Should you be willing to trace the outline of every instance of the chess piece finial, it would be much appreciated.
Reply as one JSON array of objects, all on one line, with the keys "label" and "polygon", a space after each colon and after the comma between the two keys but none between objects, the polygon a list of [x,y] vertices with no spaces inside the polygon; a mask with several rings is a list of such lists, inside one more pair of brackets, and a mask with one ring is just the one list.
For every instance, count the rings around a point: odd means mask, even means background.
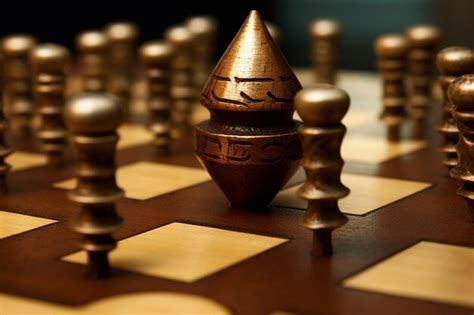
[{"label": "chess piece finial", "polygon": [[279,28],[275,23],[268,21],[264,21],[264,23],[273,40],[274,40],[276,44],[280,45],[281,43],[281,33]]},{"label": "chess piece finial", "polygon": [[135,63],[135,47],[136,47],[139,35],[139,29],[137,25],[131,22],[122,21],[109,24],[105,27],[105,34],[108,36],[110,44],[110,78],[108,90],[122,99],[125,104],[129,104],[130,90],[133,79],[133,74]]},{"label": "chess piece finial", "polygon": [[295,98],[296,109],[303,121],[303,125],[298,129],[302,142],[304,154],[302,164],[307,176],[305,183],[299,189],[297,193],[300,198],[308,201],[308,206],[301,223],[305,228],[312,229],[314,234],[312,254],[316,256],[332,255],[332,245],[331,234],[333,230],[343,225],[347,222],[346,216],[340,212],[338,205],[338,199],[345,197],[350,193],[349,189],[342,184],[340,178],[344,162],[340,154],[341,144],[347,128],[340,122],[349,109],[350,99],[346,92],[328,84],[319,84],[312,88],[304,89],[297,94]]},{"label": "chess piece finial", "polygon": [[324,83],[335,84],[337,67],[339,56],[339,43],[342,31],[342,26],[338,21],[331,19],[321,19],[313,21],[310,25],[309,30],[311,40],[311,58],[315,71],[317,83]]},{"label": "chess piece finial", "polygon": [[298,123],[292,119],[294,111],[293,99],[296,92],[301,89],[301,85],[268,32],[257,11],[253,9],[215,68],[202,91],[201,102],[211,113],[211,119],[199,124],[196,128],[196,154],[215,181],[230,201],[233,207],[246,209],[253,208],[261,209],[266,207],[276,194],[297,169],[301,154],[301,147],[297,132]]},{"label": "chess piece finial", "polygon": [[98,31],[86,31],[79,34],[76,39],[76,47],[79,53],[79,70],[82,80],[82,88],[83,92],[106,92],[107,80],[109,73],[109,57],[110,41],[104,32]]},{"label": "chess piece finial", "polygon": [[2,41],[1,49],[4,59],[4,66],[5,92],[5,107],[13,132],[20,135],[27,135],[31,132],[33,118],[35,109],[32,97],[32,79],[31,66],[29,60],[30,53],[36,44],[36,39],[30,35],[22,34],[18,34],[5,37]]},{"label": "chess piece finial", "polygon": [[154,143],[157,149],[160,154],[167,154],[170,152],[171,138],[171,109],[172,103],[170,95],[170,64],[175,53],[173,46],[163,41],[152,41],[143,44],[139,50],[139,55],[144,67],[145,76],[147,84],[148,94],[148,110],[150,114],[150,129],[153,133],[155,138]]},{"label": "chess piece finial", "polygon": [[469,74],[474,72],[474,52],[470,49],[463,47],[447,47],[439,52],[436,59],[438,68],[440,72],[439,81],[443,92],[442,115],[442,122],[435,128],[443,136],[443,142],[439,149],[445,154],[443,164],[449,168],[454,167],[457,163],[457,156],[456,147],[459,138],[458,135],[459,131],[452,113],[452,105],[447,95],[449,85],[457,78],[465,74]]},{"label": "chess piece finial", "polygon": [[213,16],[195,16],[186,20],[185,24],[188,29],[195,37],[194,44],[194,72],[195,84],[198,93],[202,89],[215,63],[214,57],[218,31],[218,22]]},{"label": "chess piece finial", "polygon": [[[4,160],[14,151],[7,144],[5,138],[5,133],[7,129],[7,122],[4,114],[3,99],[4,98],[0,97],[0,193],[5,193],[7,190],[7,175],[11,168],[11,166]],[[4,82],[3,81],[3,73],[4,72],[0,71],[0,95],[3,95]],[[3,58],[0,54],[0,69],[4,68],[3,67]]]},{"label": "chess piece finial", "polygon": [[415,138],[423,138],[425,133],[425,127],[428,117],[432,100],[431,93],[432,84],[434,80],[434,73],[436,53],[441,40],[441,32],[438,27],[430,25],[417,25],[410,28],[405,32],[409,43],[408,62],[409,83],[411,88],[408,103],[410,107],[410,112],[411,116],[415,122]]},{"label": "chess piece finial", "polygon": [[172,26],[166,30],[164,36],[166,41],[175,47],[175,55],[171,63],[171,93],[173,101],[172,117],[177,129],[178,133],[190,128],[190,118],[194,103],[196,102],[196,94],[195,85],[193,77],[193,48],[195,37],[185,26]]},{"label": "chess piece finial", "polygon": [[463,182],[457,193],[467,201],[468,207],[468,215],[469,221],[474,222],[474,179],[472,175],[474,172],[474,165],[472,162],[474,159],[474,74],[467,74],[455,79],[450,85],[448,89],[448,97],[452,104],[452,112],[459,130],[459,141],[457,145],[457,150],[458,160],[457,165],[452,168],[450,172],[450,176]]},{"label": "chess piece finial", "polygon": [[123,221],[117,214],[114,203],[123,196],[123,191],[116,185],[115,174],[116,170],[115,161],[115,152],[118,136],[116,131],[124,119],[124,114],[121,101],[116,97],[109,94],[97,93],[86,93],[70,99],[66,106],[64,114],[65,121],[72,134],[71,140],[78,154],[78,165],[76,169],[77,187],[69,192],[68,197],[81,205],[81,211],[79,215],[72,223],[72,229],[83,236],[80,247],[88,253],[88,274],[95,278],[107,277],[110,272],[108,261],[108,252],[116,247],[116,243],[111,234],[122,225]]},{"label": "chess piece finial", "polygon": [[38,136],[42,143],[41,145],[43,150],[47,154],[49,161],[52,165],[56,165],[60,163],[66,146],[68,133],[63,120],[63,110],[65,103],[65,91],[66,71],[69,64],[70,55],[68,49],[62,46],[54,44],[42,44],[37,46],[32,52],[30,58],[32,65],[34,77],[34,84],[35,98],[41,118],[41,124],[38,132]]},{"label": "chess piece finial", "polygon": [[377,38],[374,45],[375,53],[378,59],[377,64],[383,80],[383,110],[380,116],[381,121],[387,126],[387,140],[396,142],[400,140],[400,128],[403,122],[406,118],[406,104],[405,81],[406,60],[408,51],[408,43],[405,36],[398,34],[386,34]]}]

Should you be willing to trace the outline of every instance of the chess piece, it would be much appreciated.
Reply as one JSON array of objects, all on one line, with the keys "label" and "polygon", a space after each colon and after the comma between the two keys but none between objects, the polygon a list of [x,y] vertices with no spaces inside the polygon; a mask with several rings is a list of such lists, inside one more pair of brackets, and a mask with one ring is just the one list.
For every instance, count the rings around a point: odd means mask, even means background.
[{"label": "chess piece", "polygon": [[159,41],[151,41],[143,44],[139,50],[139,56],[144,66],[144,70],[148,93],[148,110],[150,114],[150,129],[154,135],[154,143],[157,149],[160,154],[167,154],[170,152],[171,136],[171,109],[172,103],[170,95],[170,64],[174,55],[174,47],[165,42]]},{"label": "chess piece", "polygon": [[472,50],[464,47],[448,47],[439,52],[437,56],[437,65],[441,74],[439,77],[439,81],[443,92],[442,115],[442,121],[436,128],[443,138],[443,143],[440,147],[441,150],[445,155],[442,163],[449,168],[454,167],[457,163],[457,158],[456,147],[459,138],[458,135],[459,131],[452,113],[452,105],[448,97],[447,93],[449,85],[457,78],[465,74],[474,73],[474,54]]},{"label": "chess piece", "polygon": [[32,127],[32,121],[35,109],[32,97],[32,77],[31,68],[29,60],[29,56],[36,43],[36,39],[29,35],[18,34],[9,36],[3,39],[2,44],[2,52],[4,59],[4,68],[5,88],[4,92],[5,96],[5,111],[12,127],[12,131],[16,134],[24,136],[30,134]]},{"label": "chess piece", "polygon": [[195,39],[194,42],[194,72],[195,84],[198,92],[202,89],[214,65],[214,56],[217,37],[218,23],[212,16],[196,16],[188,19],[185,24],[188,29],[193,35]]},{"label": "chess piece", "polygon": [[[3,105],[3,99],[4,98],[0,97],[0,193],[5,193],[7,190],[7,175],[11,168],[11,167],[5,160],[13,151],[7,144],[5,140],[5,134],[7,127],[7,122],[4,114]],[[0,95],[3,95],[3,86],[4,86],[2,74],[4,73],[0,71]],[[0,70],[3,65],[3,59],[0,55]]]},{"label": "chess piece", "polygon": [[108,252],[116,247],[116,243],[111,234],[121,226],[124,221],[116,214],[115,202],[123,196],[123,191],[116,185],[115,174],[116,169],[115,162],[115,151],[118,137],[116,130],[123,121],[124,113],[120,99],[112,95],[99,93],[85,93],[69,100],[66,106],[64,114],[65,121],[72,134],[71,140],[78,154],[78,165],[76,169],[77,184],[76,188],[68,193],[68,198],[81,205],[80,214],[72,223],[72,229],[83,236],[80,247],[88,253],[88,275],[95,278],[107,277],[110,273],[108,258]]},{"label": "chess piece", "polygon": [[179,134],[184,130],[189,129],[190,125],[190,118],[193,106],[196,100],[196,92],[193,79],[193,47],[194,36],[186,27],[180,26],[174,26],[167,29],[165,33],[165,37],[166,41],[175,47],[175,55],[171,63],[171,93],[173,101],[172,117],[177,129],[176,130]]},{"label": "chess piece", "polygon": [[312,22],[310,25],[309,31],[311,39],[311,58],[315,71],[317,83],[324,83],[335,84],[336,78],[336,73],[339,55],[339,43],[342,30],[342,26],[338,21],[330,19],[321,19]]},{"label": "chess piece", "polygon": [[199,124],[196,128],[196,154],[204,166],[235,208],[254,208],[261,209],[267,205],[297,169],[301,154],[301,147],[297,132],[298,123],[292,119],[294,110],[293,101],[294,96],[302,87],[264,25],[257,11],[253,10],[250,14],[218,63],[203,89],[201,103],[211,112],[211,119]]},{"label": "chess piece", "polygon": [[374,47],[375,53],[378,58],[377,64],[383,80],[383,111],[380,116],[381,121],[387,126],[387,140],[396,142],[400,140],[400,128],[403,122],[406,118],[406,112],[405,108],[406,104],[405,81],[406,60],[408,49],[408,43],[405,37],[399,34],[388,34],[380,36],[376,39]]},{"label": "chess piece", "polygon": [[434,63],[436,55],[436,51],[440,43],[441,35],[439,28],[429,25],[417,25],[410,28],[405,32],[409,43],[408,64],[409,81],[411,90],[408,103],[410,107],[410,112],[411,116],[415,122],[415,138],[423,138],[425,133],[425,126],[430,110],[432,100],[431,93],[432,84],[434,80]]},{"label": "chess piece", "polygon": [[110,93],[114,94],[120,97],[125,104],[129,104],[130,91],[135,63],[135,49],[139,34],[138,26],[131,22],[118,22],[107,25],[105,28],[105,33],[109,39],[110,45],[109,55],[110,57],[110,77],[108,89]]},{"label": "chess piece", "polygon": [[279,45],[281,44],[281,33],[279,27],[275,24],[269,21],[264,21],[264,23],[267,29],[275,43]]},{"label": "chess piece", "polygon": [[333,230],[347,223],[346,215],[342,214],[338,206],[338,200],[348,195],[350,190],[341,183],[340,177],[344,162],[340,154],[341,144],[347,128],[340,122],[349,109],[350,99],[346,92],[328,84],[319,84],[312,88],[304,89],[297,94],[295,98],[296,109],[303,121],[303,125],[298,129],[302,142],[304,154],[302,164],[307,176],[305,183],[299,189],[297,193],[300,198],[308,201],[308,206],[301,223],[305,228],[312,229],[314,234],[312,254],[316,256],[332,255],[332,245],[331,234]]},{"label": "chess piece", "polygon": [[110,45],[108,37],[103,32],[97,31],[87,31],[80,33],[76,39],[76,47],[79,53],[79,70],[82,81],[82,88],[83,92],[105,92],[109,73],[109,49]]},{"label": "chess piece", "polygon": [[50,164],[57,165],[61,163],[64,150],[66,146],[68,134],[63,119],[63,109],[65,102],[65,91],[66,69],[69,64],[70,53],[65,47],[54,44],[40,44],[31,52],[31,60],[34,76],[34,83],[35,99],[41,119],[41,124],[38,132],[38,136],[41,141],[42,150],[46,153]]},{"label": "chess piece", "polygon": [[455,79],[450,85],[448,89],[448,97],[452,104],[452,112],[459,130],[459,141],[457,145],[457,149],[458,163],[450,170],[450,176],[463,182],[457,193],[467,201],[468,207],[468,220],[474,223],[474,179],[472,175],[474,172],[474,165],[472,162],[474,159],[474,74],[467,74]]}]

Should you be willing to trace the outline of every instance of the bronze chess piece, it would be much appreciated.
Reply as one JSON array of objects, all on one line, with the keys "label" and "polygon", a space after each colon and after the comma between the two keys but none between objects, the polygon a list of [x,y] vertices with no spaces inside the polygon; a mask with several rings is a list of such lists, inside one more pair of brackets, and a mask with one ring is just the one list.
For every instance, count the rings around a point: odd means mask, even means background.
[{"label": "bronze chess piece", "polygon": [[257,11],[253,9],[217,65],[202,91],[201,102],[211,112],[211,119],[200,123],[196,128],[196,153],[202,163],[235,208],[265,208],[275,195],[295,172],[301,157],[301,146],[297,132],[298,123],[292,119],[294,111],[293,98],[301,86],[278,47],[272,39]]},{"label": "bronze chess piece", "polygon": [[450,176],[463,182],[457,193],[466,200],[468,207],[468,215],[469,221],[474,223],[474,178],[472,175],[474,172],[474,163],[471,162],[474,160],[474,74],[468,74],[460,77],[452,82],[448,89],[448,95],[452,105],[453,114],[459,131],[459,141],[457,145],[457,149],[458,163],[450,170]]},{"label": "bronze chess piece", "polygon": [[110,273],[107,253],[116,247],[116,243],[111,234],[122,225],[123,221],[117,214],[114,203],[123,196],[123,191],[117,186],[115,176],[116,167],[115,162],[115,152],[118,139],[117,129],[123,121],[124,115],[122,104],[118,98],[109,94],[95,93],[86,93],[71,99],[67,104],[64,113],[65,121],[72,134],[71,141],[77,153],[78,163],[76,170],[77,186],[67,194],[69,199],[81,205],[80,214],[72,223],[72,229],[82,235],[81,246],[88,253],[88,275],[95,278],[107,277]]},{"label": "bronze chess piece", "polygon": [[275,43],[279,45],[281,44],[281,32],[278,26],[272,22],[268,21],[264,21],[264,23],[267,29]]},{"label": "bronze chess piece", "polygon": [[315,71],[317,83],[322,83],[335,84],[336,80],[336,75],[339,56],[339,43],[342,31],[342,26],[338,21],[331,19],[321,19],[312,22],[309,27],[309,31],[311,39],[311,58]]},{"label": "bronze chess piece", "polygon": [[297,94],[295,98],[296,109],[303,121],[303,125],[298,129],[302,142],[304,154],[302,164],[306,174],[306,180],[296,193],[300,198],[308,201],[308,206],[301,223],[304,227],[312,230],[314,234],[312,254],[316,256],[332,255],[332,245],[331,234],[333,230],[347,223],[346,215],[342,214],[338,206],[338,200],[348,195],[350,190],[341,183],[340,177],[344,162],[340,154],[340,150],[343,138],[346,132],[346,127],[340,122],[349,109],[350,99],[346,92],[333,86],[325,84],[319,84],[312,88],[304,89]]},{"label": "bronze chess piece", "polygon": [[425,127],[429,114],[432,101],[431,90],[434,79],[434,73],[436,53],[441,40],[441,33],[438,27],[427,25],[417,25],[410,28],[405,32],[409,43],[408,62],[408,66],[410,94],[408,103],[410,107],[410,112],[411,116],[415,122],[415,138],[423,138],[425,133]]},{"label": "bronze chess piece", "polygon": [[42,150],[46,153],[50,164],[55,165],[60,164],[67,142],[68,133],[63,120],[63,108],[65,104],[65,92],[66,70],[69,65],[70,53],[65,47],[54,44],[40,44],[32,51],[31,60],[34,76],[34,84],[35,98],[41,118],[41,124],[38,131],[38,136],[41,141]]},{"label": "bronze chess piece", "polygon": [[[5,193],[7,190],[7,175],[11,168],[11,166],[4,160],[14,151],[7,144],[5,140],[5,133],[7,129],[7,122],[4,114],[3,99],[4,98],[0,97],[0,193]],[[3,95],[3,89],[4,85],[3,78],[3,72],[0,71],[0,95]],[[0,70],[3,65],[3,59],[0,54]]]},{"label": "bronze chess piece", "polygon": [[175,52],[173,46],[163,41],[152,41],[143,44],[139,50],[139,56],[144,66],[144,70],[148,93],[148,110],[150,114],[150,123],[149,127],[154,135],[154,143],[159,154],[169,154],[171,143],[171,112],[172,102],[170,94],[170,64],[173,58]]},{"label": "bronze chess piece", "polygon": [[36,44],[36,39],[29,35],[23,34],[13,35],[7,37],[2,40],[1,50],[4,58],[3,68],[5,83],[4,91],[5,97],[5,111],[9,120],[13,132],[23,136],[30,134],[35,110],[32,93],[32,76],[29,58],[30,53]]},{"label": "bronze chess piece", "polygon": [[407,60],[408,43],[404,35],[398,34],[386,34],[377,38],[374,45],[375,54],[378,58],[377,65],[383,80],[383,110],[380,116],[381,121],[387,126],[387,140],[396,142],[400,140],[400,132],[401,126],[407,115],[406,110],[405,73]]},{"label": "bronze chess piece", "polygon": [[474,73],[474,52],[470,49],[463,47],[449,47],[440,51],[437,56],[437,65],[440,72],[439,81],[443,92],[442,115],[442,122],[435,128],[443,138],[443,142],[439,149],[444,153],[443,163],[446,167],[451,168],[457,164],[457,156],[456,147],[459,137],[458,138],[459,131],[452,113],[452,105],[447,94],[449,85],[457,78],[465,74]]}]

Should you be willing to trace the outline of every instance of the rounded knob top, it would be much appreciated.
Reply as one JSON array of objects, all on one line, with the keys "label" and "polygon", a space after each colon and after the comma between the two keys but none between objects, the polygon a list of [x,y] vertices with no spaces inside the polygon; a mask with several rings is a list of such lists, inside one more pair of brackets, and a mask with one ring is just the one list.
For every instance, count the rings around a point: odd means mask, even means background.
[{"label": "rounded knob top", "polygon": [[143,44],[142,45],[139,50],[139,56],[142,61],[146,63],[153,64],[163,64],[169,62],[173,58],[175,50],[173,46],[169,44],[164,41],[157,40],[155,41],[150,41]]},{"label": "rounded knob top", "polygon": [[72,98],[66,103],[64,114],[64,119],[67,126],[74,132],[79,133],[90,134],[113,133],[120,125],[124,119],[124,112],[123,105],[120,99],[110,94],[102,93],[85,93]]},{"label": "rounded knob top", "polygon": [[474,111],[474,74],[468,74],[460,77],[451,83],[448,89],[448,95],[450,100],[453,104],[455,110],[466,111]]},{"label": "rounded knob top", "polygon": [[403,57],[407,54],[408,50],[408,42],[406,37],[402,34],[398,34],[392,33],[394,34],[385,34],[378,37],[375,41],[374,45],[375,55],[382,57],[391,57],[398,58]]},{"label": "rounded knob top", "polygon": [[139,29],[137,25],[131,22],[124,21],[120,22],[117,22],[109,24],[105,27],[105,32],[111,41],[118,42],[135,42],[139,35]]},{"label": "rounded knob top", "polygon": [[438,67],[441,72],[446,73],[457,74],[470,73],[474,72],[474,52],[470,49],[464,47],[454,46],[443,49],[439,52],[437,56],[436,61]]},{"label": "rounded knob top", "polygon": [[174,45],[179,47],[188,46],[192,45],[194,38],[192,33],[186,27],[182,26],[173,26],[168,28],[165,32],[164,36],[166,40]]},{"label": "rounded knob top", "polygon": [[102,51],[107,49],[109,44],[109,40],[105,33],[100,31],[86,31],[81,33],[77,36],[76,43],[77,48],[82,51],[90,51],[88,52]]},{"label": "rounded knob top", "polygon": [[424,47],[437,46],[441,39],[441,32],[439,28],[435,26],[431,25],[416,25],[411,27],[406,31],[406,35],[411,46],[416,47]]},{"label": "rounded knob top", "polygon": [[24,34],[19,34],[15,35],[11,35],[6,37],[2,40],[2,51],[4,55],[8,57],[23,56],[27,56],[33,48],[36,43],[36,39],[30,35]]},{"label": "rounded knob top", "polygon": [[337,21],[333,19],[322,19],[313,21],[310,25],[309,31],[311,36],[317,38],[333,38],[337,37],[341,34],[342,30],[341,24]]},{"label": "rounded knob top", "polygon": [[33,67],[40,71],[64,71],[69,61],[70,55],[68,49],[60,45],[49,43],[45,44],[41,44],[35,47],[32,51],[30,56]]},{"label": "rounded knob top", "polygon": [[215,18],[211,16],[195,16],[186,20],[185,24],[189,31],[199,37],[212,36],[217,33],[218,24]]},{"label": "rounded knob top", "polygon": [[295,96],[295,106],[298,113],[302,119],[305,125],[313,127],[328,127],[340,124],[342,119],[349,109],[350,99],[349,95],[343,90],[332,85],[326,84],[316,84],[314,87],[301,89]]}]

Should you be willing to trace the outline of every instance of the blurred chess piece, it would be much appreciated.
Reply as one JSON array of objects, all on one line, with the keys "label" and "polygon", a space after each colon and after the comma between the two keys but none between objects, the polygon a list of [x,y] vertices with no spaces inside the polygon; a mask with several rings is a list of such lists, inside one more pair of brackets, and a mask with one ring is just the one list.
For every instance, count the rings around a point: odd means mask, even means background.
[{"label": "blurred chess piece", "polygon": [[68,134],[67,130],[63,121],[63,110],[65,103],[65,92],[66,70],[69,65],[70,57],[69,51],[65,47],[54,44],[40,44],[31,52],[31,60],[34,76],[34,83],[35,99],[41,119],[41,124],[38,131],[38,136],[41,141],[42,150],[47,154],[49,163],[56,166],[62,162],[63,154],[66,147]]},{"label": "blurred chess piece", "polygon": [[143,44],[139,50],[139,55],[144,67],[145,79],[147,87],[148,97],[147,102],[150,115],[150,123],[149,127],[155,138],[154,143],[159,154],[169,154],[171,143],[171,112],[172,102],[170,94],[171,82],[170,65],[175,53],[173,46],[163,41],[151,41]]},{"label": "blurred chess piece", "polygon": [[313,21],[310,25],[309,30],[311,41],[311,58],[316,76],[316,83],[322,83],[335,84],[336,80],[336,75],[339,58],[339,43],[342,31],[342,26],[338,21],[331,19],[321,19]]},{"label": "blurred chess piece", "polygon": [[[0,193],[5,193],[7,190],[7,175],[12,167],[4,160],[14,151],[6,143],[5,135],[7,128],[7,122],[4,113],[3,99],[4,98],[0,97]],[[3,73],[4,72],[0,71],[0,95],[3,95],[4,82],[3,77]],[[4,68],[3,67],[3,58],[0,54],[0,69]]]},{"label": "blurred chess piece", "polygon": [[34,116],[35,108],[32,97],[32,78],[31,67],[29,59],[30,53],[36,44],[36,39],[29,35],[23,34],[7,36],[2,40],[1,51],[4,58],[3,69],[5,84],[4,90],[5,100],[5,111],[10,123],[13,133],[23,136],[30,135],[32,128],[32,121]]},{"label": "blurred chess piece", "polygon": [[118,137],[117,130],[123,121],[124,114],[120,99],[109,94],[97,93],[85,93],[71,99],[67,103],[64,114],[65,121],[72,134],[71,141],[77,153],[78,163],[76,169],[77,187],[68,193],[68,198],[81,205],[80,213],[72,223],[72,229],[82,235],[81,246],[88,254],[88,276],[95,278],[101,278],[109,276],[110,270],[107,253],[116,247],[116,242],[111,235],[123,224],[122,218],[118,216],[115,207],[115,202],[123,196],[123,191],[116,185],[116,175],[115,154]]},{"label": "blurred chess piece", "polygon": [[279,28],[276,24],[269,21],[264,21],[264,23],[266,27],[272,38],[279,47],[281,44],[281,32]]},{"label": "blurred chess piece", "polygon": [[439,81],[443,92],[442,113],[442,122],[435,128],[443,138],[443,142],[439,149],[445,154],[443,159],[443,163],[446,167],[451,168],[457,164],[457,157],[456,146],[459,139],[458,135],[459,131],[452,113],[452,104],[448,96],[448,89],[450,84],[459,77],[465,74],[474,73],[474,53],[471,49],[463,47],[449,47],[440,51],[437,56],[437,65],[440,72]]},{"label": "blurred chess piece", "polygon": [[377,38],[374,45],[375,53],[378,59],[377,64],[378,68],[383,80],[383,111],[380,116],[381,121],[387,126],[387,140],[396,142],[400,140],[400,132],[401,126],[407,115],[406,110],[405,73],[407,61],[408,45],[407,39],[402,34],[386,34]]},{"label": "blurred chess piece", "polygon": [[109,73],[109,56],[110,42],[108,37],[104,32],[91,30],[93,31],[86,31],[79,34],[76,39],[76,48],[79,54],[78,59],[78,70],[80,74],[82,83],[82,92],[106,92],[107,80]]},{"label": "blurred chess piece", "polygon": [[[124,104],[129,105],[130,91],[133,80],[135,67],[135,50],[139,35],[139,30],[138,26],[131,22],[117,22],[106,25],[105,29],[105,33],[108,37],[110,44],[109,57],[110,55],[110,72],[108,86],[108,91],[113,94],[121,98]],[[124,108],[128,109],[128,105]]]},{"label": "blurred chess piece", "polygon": [[319,84],[311,88],[301,90],[295,97],[295,103],[296,109],[303,121],[303,125],[299,129],[304,154],[302,164],[307,176],[305,183],[298,189],[297,194],[301,199],[308,201],[308,207],[300,224],[314,232],[312,255],[321,256],[331,255],[333,251],[332,244],[332,231],[346,223],[348,219],[341,212],[338,205],[338,200],[348,195],[350,190],[341,183],[340,177],[344,162],[340,154],[340,150],[343,138],[346,132],[346,127],[340,122],[349,109],[350,99],[346,92],[331,85],[325,84]]},{"label": "blurred chess piece", "polygon": [[410,95],[408,103],[410,107],[410,112],[411,116],[415,122],[415,138],[425,138],[425,129],[432,103],[431,91],[434,80],[435,61],[437,50],[441,40],[441,32],[439,28],[431,25],[417,25],[410,28],[405,32],[409,43],[408,64]]}]

